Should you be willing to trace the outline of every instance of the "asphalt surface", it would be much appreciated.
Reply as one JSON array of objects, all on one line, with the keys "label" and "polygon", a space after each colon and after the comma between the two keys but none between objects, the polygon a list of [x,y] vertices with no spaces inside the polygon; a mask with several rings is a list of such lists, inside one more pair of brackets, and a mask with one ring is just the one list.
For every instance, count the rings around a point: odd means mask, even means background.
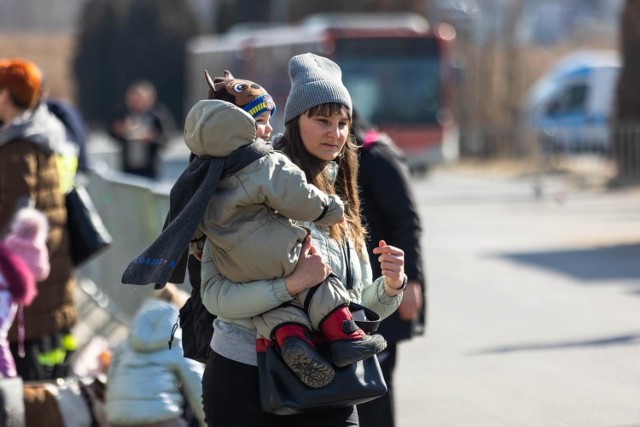
[{"label": "asphalt surface", "polygon": [[530,427],[640,426],[640,190],[574,190],[563,178],[545,179],[543,198],[535,198],[531,180],[456,170],[441,170],[414,184],[424,224],[423,244],[425,249],[429,284],[429,323],[426,336],[401,344],[395,383],[398,427],[487,426]]}]

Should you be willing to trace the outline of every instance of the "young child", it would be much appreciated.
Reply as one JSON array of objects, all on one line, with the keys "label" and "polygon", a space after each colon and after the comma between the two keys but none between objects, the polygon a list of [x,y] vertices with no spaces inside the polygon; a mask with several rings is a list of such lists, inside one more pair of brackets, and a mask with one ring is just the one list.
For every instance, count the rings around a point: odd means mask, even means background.
[{"label": "young child", "polygon": [[[330,226],[342,220],[345,208],[339,198],[327,195],[308,183],[303,171],[281,153],[273,151],[239,171],[221,179],[207,207],[200,229],[204,233],[216,267],[231,281],[238,282],[284,277],[292,272],[299,258],[302,244],[308,233],[305,228],[295,225],[294,221],[312,221],[321,226]],[[348,309],[349,297],[346,289],[335,276],[330,275],[325,282],[313,289],[311,296],[307,290],[294,296],[295,304],[278,307],[253,319],[259,336],[275,340],[280,348],[283,359],[304,384],[316,388],[327,385],[335,375],[334,369],[317,351],[311,337],[310,330],[340,330],[340,338],[330,344],[333,361],[336,366],[344,366],[381,352],[387,346],[381,335],[366,335],[361,329],[347,330],[341,326],[346,323],[352,325],[352,315]],[[187,116],[185,126],[185,143],[194,154],[200,157],[224,157],[236,149],[270,133],[269,117],[275,112],[275,105],[265,90],[254,82],[236,79],[227,71],[224,77],[209,81],[209,99],[196,103]],[[322,319],[313,324],[311,318]]]},{"label": "young child", "polygon": [[205,426],[201,400],[201,382],[203,365],[182,356],[181,333],[179,328],[174,333],[171,348],[167,344],[171,335],[172,327],[178,317],[178,310],[186,299],[185,293],[169,282],[165,288],[143,303],[131,324],[129,337],[114,349],[108,369],[105,411],[107,419],[113,427],[160,425],[164,427],[186,427],[187,423],[184,418],[183,405],[186,400],[200,426]]},{"label": "young child", "polygon": [[21,312],[23,306],[28,306],[36,296],[37,292],[36,282],[44,280],[49,274],[50,267],[48,250],[46,244],[46,240],[48,229],[48,223],[44,214],[33,208],[23,208],[18,211],[7,236],[0,244],[0,376],[5,378],[17,376],[15,362],[9,348],[7,336],[10,327],[18,313],[20,335],[24,337],[24,329]]}]

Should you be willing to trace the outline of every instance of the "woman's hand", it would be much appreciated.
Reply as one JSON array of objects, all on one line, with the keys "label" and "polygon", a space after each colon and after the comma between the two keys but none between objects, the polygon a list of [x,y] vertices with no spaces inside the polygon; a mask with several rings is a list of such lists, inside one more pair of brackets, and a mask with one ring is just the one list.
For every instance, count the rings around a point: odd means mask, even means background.
[{"label": "woman's hand", "polygon": [[329,265],[325,263],[315,247],[311,243],[311,238],[308,234],[303,242],[300,257],[294,270],[289,276],[285,277],[285,285],[290,295],[294,295],[304,290],[312,287],[324,281],[331,272]]},{"label": "woman's hand", "polygon": [[395,296],[402,292],[401,289],[405,278],[404,269],[404,253],[401,249],[386,244],[385,240],[380,240],[378,247],[373,249],[374,254],[379,255],[378,260],[380,263],[382,275],[385,277],[385,291],[390,296]]}]

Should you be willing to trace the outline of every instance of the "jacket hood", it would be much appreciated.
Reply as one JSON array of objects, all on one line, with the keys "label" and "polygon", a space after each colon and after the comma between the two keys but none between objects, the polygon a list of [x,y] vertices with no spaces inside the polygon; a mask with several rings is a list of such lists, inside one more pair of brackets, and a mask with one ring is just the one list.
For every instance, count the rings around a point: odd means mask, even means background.
[{"label": "jacket hood", "polygon": [[0,146],[16,139],[22,139],[34,143],[47,153],[57,152],[62,153],[67,150],[66,134],[63,124],[51,114],[45,104],[41,103],[29,117],[25,120],[14,123],[0,133]]},{"label": "jacket hood", "polygon": [[184,140],[191,152],[201,158],[214,157],[226,157],[238,148],[256,141],[256,129],[255,122],[252,116],[240,108],[228,102],[219,100],[199,100],[191,109],[186,117],[184,131]]},{"label": "jacket hood", "polygon": [[[168,349],[168,343],[171,338],[172,329],[178,318],[178,309],[173,305],[164,301],[156,300],[149,300],[143,304],[132,323],[128,340],[130,346],[137,352],[154,352],[163,349]],[[178,345],[177,341],[181,341],[181,332],[179,328],[175,331],[174,340],[174,345]]]}]

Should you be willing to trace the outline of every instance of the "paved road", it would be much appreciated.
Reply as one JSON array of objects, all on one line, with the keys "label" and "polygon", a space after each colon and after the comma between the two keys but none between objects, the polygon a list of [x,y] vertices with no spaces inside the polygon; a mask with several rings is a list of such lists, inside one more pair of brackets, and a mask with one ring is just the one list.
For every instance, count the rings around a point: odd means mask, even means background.
[{"label": "paved road", "polygon": [[484,426],[533,427],[640,426],[640,191],[598,192],[567,192],[562,183],[547,182],[546,199],[534,200],[530,182],[439,171],[427,179],[415,183],[425,229],[423,241],[426,252],[430,293],[430,316],[427,336],[402,344],[396,379],[399,427],[450,427]]}]

